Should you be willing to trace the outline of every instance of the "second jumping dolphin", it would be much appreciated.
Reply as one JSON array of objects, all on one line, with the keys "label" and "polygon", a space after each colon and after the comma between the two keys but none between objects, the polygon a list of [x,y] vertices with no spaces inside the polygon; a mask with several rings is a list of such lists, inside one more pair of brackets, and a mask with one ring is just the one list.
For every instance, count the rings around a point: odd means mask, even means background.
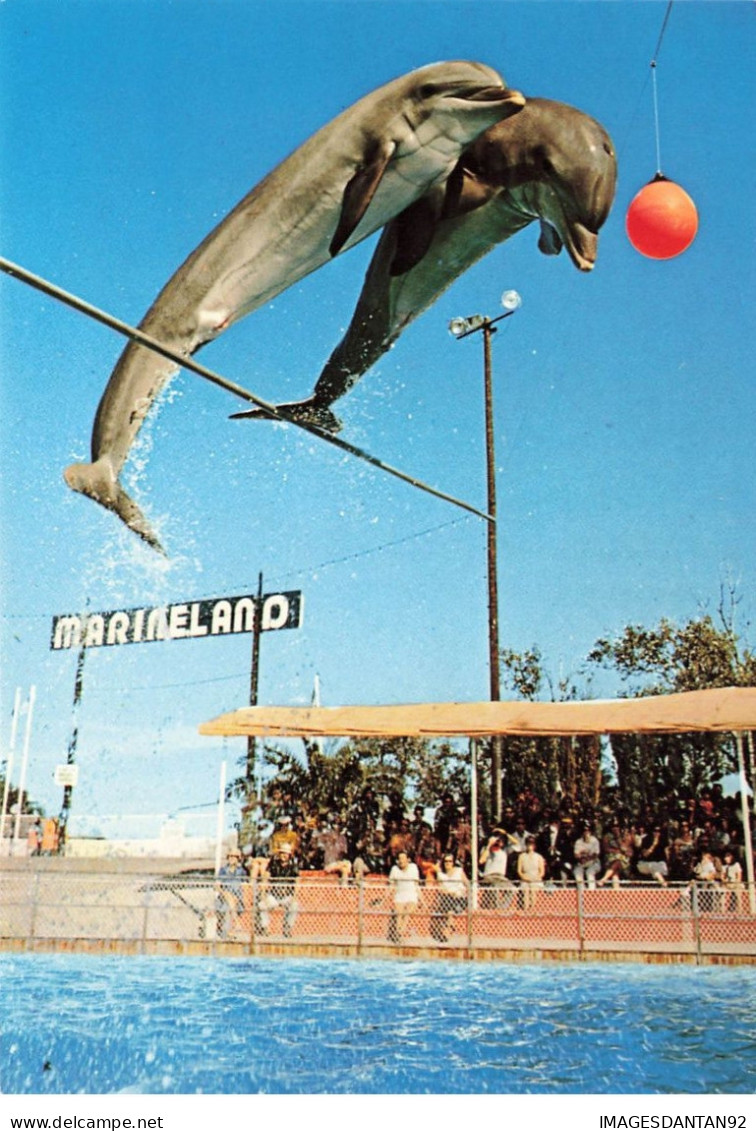
[{"label": "second jumping dolphin", "polygon": [[[540,223],[539,249],[545,254],[557,254],[564,246],[578,270],[590,271],[596,262],[598,234],[610,211],[616,187],[617,169],[614,147],[607,132],[595,119],[562,102],[530,97],[518,116],[492,126],[469,147],[450,181],[443,216],[437,220],[428,216],[423,199],[387,225],[372,257],[358,302],[346,333],[329,358],[309,399],[278,406],[288,416],[338,433],[342,425],[331,408],[394,343],[411,321],[429,307],[462,273],[499,244],[536,220]],[[407,250],[413,239],[427,252],[406,268]],[[233,414],[233,418],[271,418],[259,409]]]},{"label": "second jumping dolphin", "polygon": [[[140,324],[140,329],[187,358],[234,323],[340,253],[370,235],[421,197],[431,194],[433,208],[442,209],[444,185],[466,146],[492,124],[522,109],[524,96],[507,88],[497,72],[477,62],[431,63],[374,90],[323,127],[263,179],[206,238],[167,283]],[[154,400],[178,367],[145,347],[131,342],[124,350],[110,378],[97,410],[92,433],[92,463],[71,464],[63,474],[68,485],[113,511],[148,544],[162,552],[161,543],[142,512],[120,484],[119,475],[138,432]]]}]

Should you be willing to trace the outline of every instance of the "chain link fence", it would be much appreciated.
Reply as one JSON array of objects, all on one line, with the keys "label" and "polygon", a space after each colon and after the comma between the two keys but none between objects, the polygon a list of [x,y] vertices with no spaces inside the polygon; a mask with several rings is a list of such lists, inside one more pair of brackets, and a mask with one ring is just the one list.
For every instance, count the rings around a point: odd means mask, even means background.
[{"label": "chain link fence", "polygon": [[736,889],[694,885],[667,886],[631,884],[617,889],[588,889],[572,886],[470,888],[466,897],[450,897],[431,884],[418,889],[416,902],[397,905],[393,888],[383,876],[345,883],[332,876],[305,876],[294,880],[248,881],[184,876],[32,870],[0,871],[0,945],[61,944],[71,949],[98,940],[105,944],[130,943],[147,950],[157,943],[230,942],[258,945],[344,947],[366,952],[378,947],[447,948],[474,951],[543,951],[749,957],[756,960],[756,917],[751,910],[753,896],[744,885]]}]

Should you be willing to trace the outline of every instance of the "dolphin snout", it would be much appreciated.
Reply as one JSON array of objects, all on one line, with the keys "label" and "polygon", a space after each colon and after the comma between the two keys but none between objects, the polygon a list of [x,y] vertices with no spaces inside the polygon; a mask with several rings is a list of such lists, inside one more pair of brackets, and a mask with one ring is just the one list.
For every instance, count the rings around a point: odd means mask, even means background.
[{"label": "dolphin snout", "polygon": [[598,242],[598,234],[579,222],[573,222],[570,226],[569,233],[570,237],[566,242],[568,252],[575,266],[582,272],[589,272],[593,270],[597,258]]},{"label": "dolphin snout", "polygon": [[466,92],[465,99],[469,101],[492,102],[498,102],[511,105],[512,109],[524,107],[526,101],[524,96],[521,92],[497,86],[487,86]]}]

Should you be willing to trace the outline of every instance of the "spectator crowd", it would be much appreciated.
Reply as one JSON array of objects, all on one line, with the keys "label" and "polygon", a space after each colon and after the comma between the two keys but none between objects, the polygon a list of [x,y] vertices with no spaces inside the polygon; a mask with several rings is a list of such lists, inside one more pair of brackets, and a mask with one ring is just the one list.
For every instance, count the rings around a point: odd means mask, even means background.
[{"label": "spectator crowd", "polygon": [[[651,812],[633,815],[611,802],[595,808],[564,797],[553,807],[546,806],[534,793],[526,790],[504,807],[501,819],[478,829],[479,869],[482,883],[530,886],[577,883],[592,888],[632,882],[741,886],[745,871],[744,842],[738,799],[724,796],[720,785],[681,799],[675,798]],[[248,870],[267,871],[268,861],[281,860],[282,850],[300,869],[335,873],[344,884],[368,874],[390,875],[402,855],[417,869],[419,884],[438,882],[449,862],[467,878],[472,876],[473,840],[469,808],[446,792],[434,810],[417,804],[408,808],[398,792],[381,801],[370,787],[365,788],[354,803],[343,810],[320,811],[281,786],[273,785],[263,800],[244,809],[238,842]]]}]

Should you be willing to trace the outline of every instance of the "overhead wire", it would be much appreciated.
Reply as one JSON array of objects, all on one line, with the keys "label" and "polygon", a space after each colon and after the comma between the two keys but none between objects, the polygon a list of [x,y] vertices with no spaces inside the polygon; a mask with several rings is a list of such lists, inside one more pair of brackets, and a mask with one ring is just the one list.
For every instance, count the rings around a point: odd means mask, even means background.
[{"label": "overhead wire", "polygon": [[670,18],[674,0],[668,0],[660,31],[650,64],[650,68],[646,75],[640,88],[636,102],[622,142],[617,148],[620,155],[624,153],[628,139],[634,129],[650,78],[653,86],[654,123],[656,144],[656,158],[657,170],[660,170],[661,163],[660,150],[660,133],[658,111],[658,96],[656,88],[656,75],[657,63]]},{"label": "overhead wire", "polygon": [[[394,548],[468,521],[468,517],[462,517],[416,531],[401,538],[386,541],[358,551],[304,566],[265,579],[272,584],[278,584],[291,578],[308,576],[330,566],[342,564]],[[59,614],[55,612],[19,613],[4,613],[0,614],[0,619],[7,621],[18,621],[43,619],[47,620]],[[243,581],[236,583],[229,583],[228,589],[251,591],[257,583]]]},{"label": "overhead wire", "polygon": [[658,57],[669,20],[674,0],[669,0],[654,54],[650,64],[652,80],[654,123],[656,150],[656,161],[657,177],[662,177],[661,156],[660,131],[657,80],[657,63]]}]

